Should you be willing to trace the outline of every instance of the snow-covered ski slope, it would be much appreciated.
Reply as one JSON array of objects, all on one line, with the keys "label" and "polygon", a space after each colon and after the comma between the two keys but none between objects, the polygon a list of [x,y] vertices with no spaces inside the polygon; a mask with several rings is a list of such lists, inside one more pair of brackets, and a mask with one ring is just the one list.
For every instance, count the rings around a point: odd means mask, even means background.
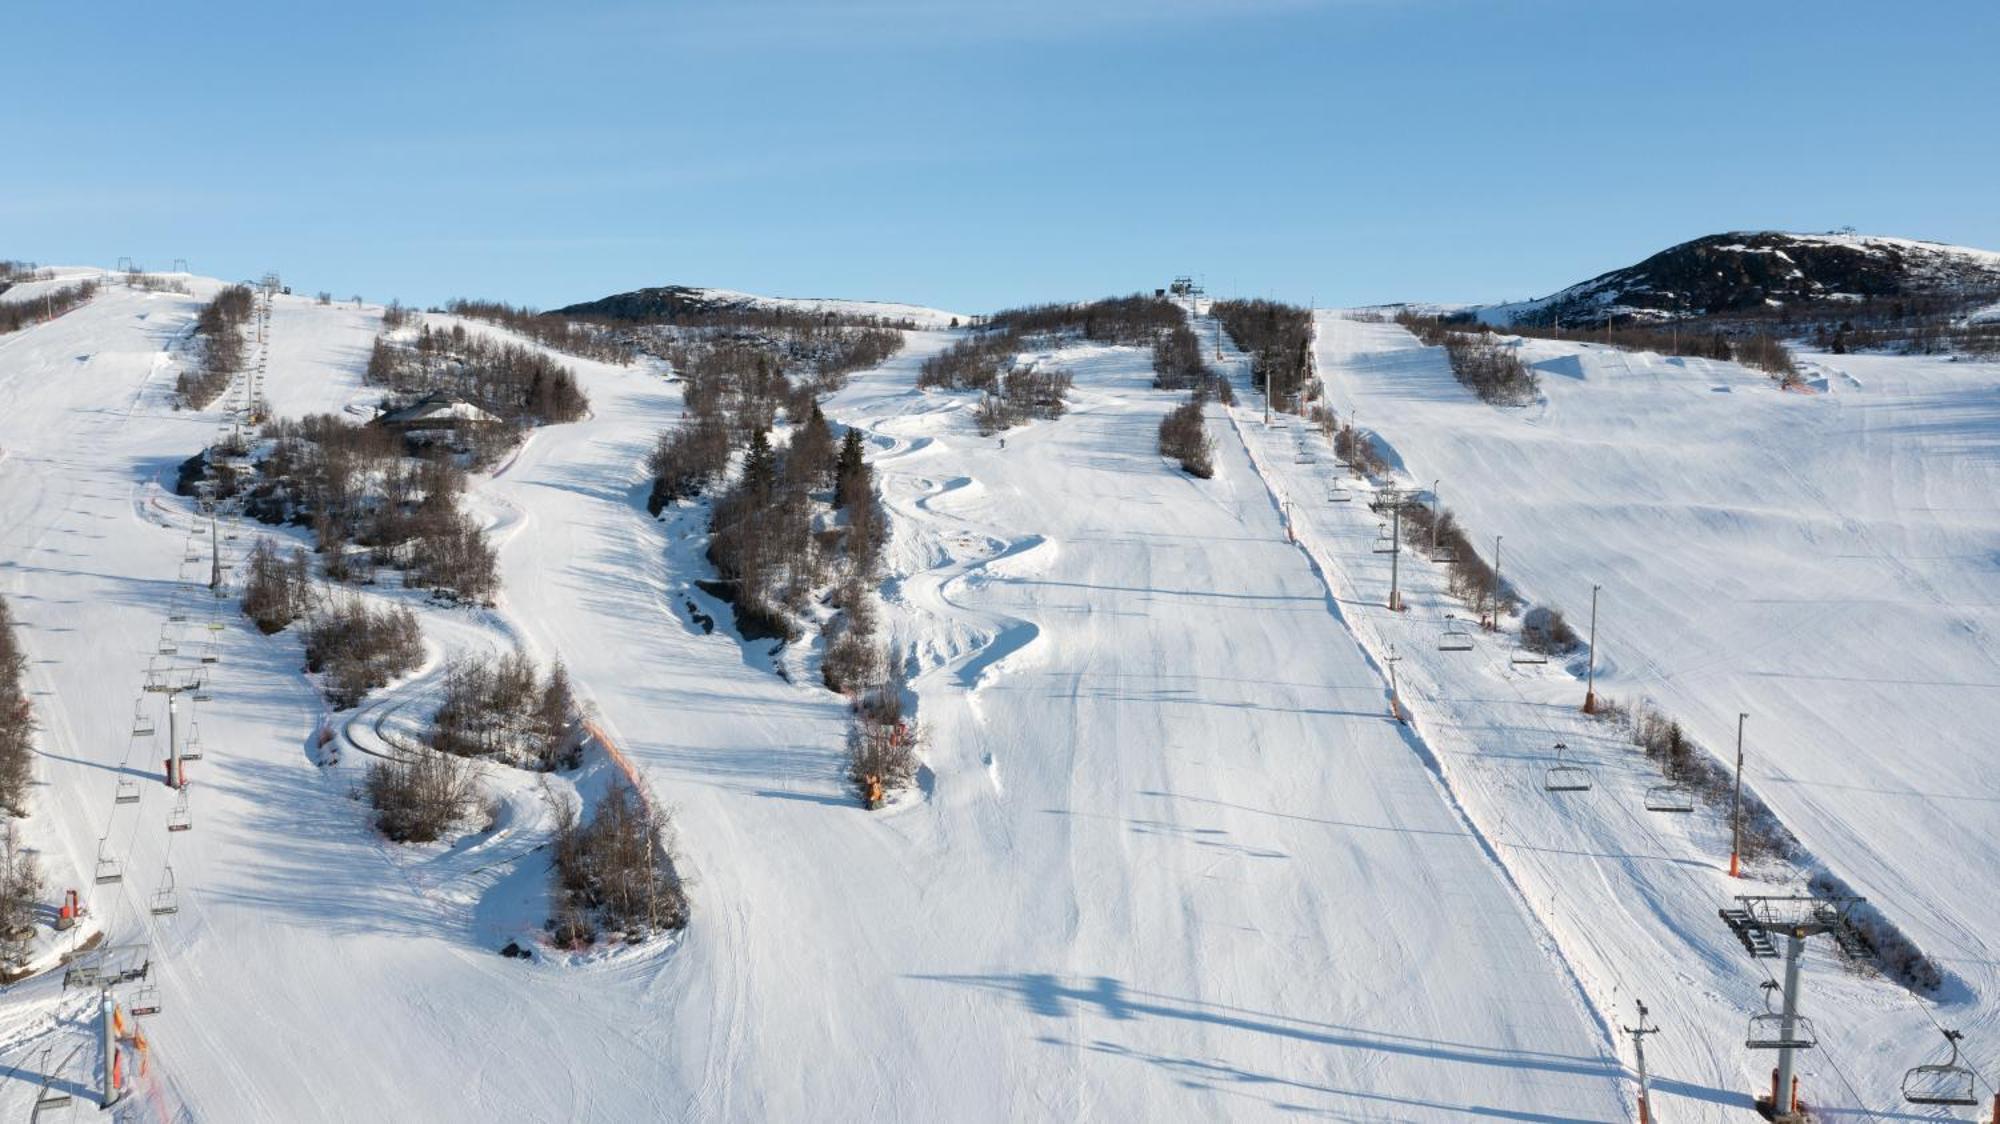
[{"label": "snow-covered ski slope", "polygon": [[[541,868],[533,851],[501,853],[499,874],[456,882],[372,837],[349,791],[358,772],[313,764],[321,706],[299,674],[294,636],[260,637],[227,611],[193,792],[196,830],[169,836],[153,743],[131,737],[131,707],[184,559],[189,512],[162,487],[175,464],[213,438],[219,416],[172,410],[173,348],[212,282],[188,297],[112,287],[69,315],[0,340],[0,581],[23,621],[45,750],[32,832],[56,887],[80,885],[114,942],[150,941],[165,1007],[147,1020],[152,1068],[128,1115],[232,1119],[1219,1119],[1623,1119],[1630,1088],[1572,970],[1404,729],[1385,719],[1383,682],[1304,555],[1286,545],[1270,491],[1225,429],[1213,483],[1184,480],[1152,451],[1162,396],[1140,351],[1073,348],[1056,357],[1079,374],[1074,412],[1012,433],[1005,449],[972,431],[969,399],[914,393],[914,366],[951,337],[931,332],[829,402],[829,414],[868,433],[895,522],[889,628],[917,657],[916,693],[932,742],[920,792],[881,816],[862,813],[840,783],[841,700],[773,675],[760,647],[696,628],[685,606],[705,570],[687,513],[659,523],[643,515],[642,460],[654,433],[679,415],[679,389],[652,370],[573,361],[594,404],[588,420],[542,431],[472,494],[500,544],[505,589],[496,613],[424,609],[426,638],[437,652],[520,637],[539,658],[565,658],[597,718],[656,794],[676,806],[696,919],[681,941],[579,965],[498,957],[490,927]],[[266,392],[281,411],[336,410],[373,398],[358,380],[375,311],[277,297]],[[48,975],[0,992],[5,1110],[26,1109],[45,1045],[77,1043],[88,1001]],[[93,885],[89,870],[106,830],[129,869],[124,884]],[[143,909],[167,861],[182,891],[181,913],[161,919]],[[112,805],[117,776],[144,783],[144,803]]]},{"label": "snow-covered ski slope", "polygon": [[[1335,407],[1378,436],[1417,487],[1441,478],[1443,498],[1490,557],[1493,535],[1504,535],[1503,572],[1532,601],[1559,605],[1581,631],[1593,583],[1603,584],[1598,690],[1621,700],[1653,699],[1716,753],[1731,752],[1737,712],[1749,712],[1746,783],[1772,804],[1816,858],[1897,923],[1949,973],[1935,1017],[1966,1030],[1975,1060],[1990,1070],[1999,1029],[1992,887],[2000,797],[1991,729],[2000,717],[2000,365],[1916,357],[1806,355],[1818,394],[1783,393],[1764,375],[1730,364],[1625,353],[1587,344],[1527,340],[1524,357],[1541,373],[1543,400],[1523,410],[1486,407],[1453,380],[1441,349],[1424,349],[1402,328],[1321,314],[1317,357]],[[1576,960],[1603,959],[1601,989],[1645,971],[1635,957],[1674,957],[1673,976],[1717,989],[1709,1001],[1758,1011],[1753,968],[1713,915],[1728,894],[1787,892],[1797,887],[1715,877],[1728,845],[1714,816],[1632,832],[1614,821],[1648,819],[1638,800],[1649,773],[1631,749],[1605,741],[1594,761],[1615,785],[1549,825],[1595,848],[1622,838],[1630,876],[1593,893],[1587,875],[1523,853],[1509,865],[1552,868],[1547,880],[1566,948],[1604,945],[1604,911],[1633,912],[1655,942],[1571,954]],[[1889,983],[1843,979],[1830,956],[1808,967],[1807,1007],[1829,1045],[1805,1061],[1807,1097],[1874,1116],[1898,1112],[1894,1081],[1941,1043],[1920,1005]],[[1440,603],[1380,629],[1432,667],[1441,740],[1463,740],[1469,788],[1531,783],[1536,762],[1502,763],[1495,713],[1518,708],[1546,744],[1578,726],[1558,713],[1582,694],[1573,678],[1545,687],[1487,647],[1471,658],[1439,656],[1425,634],[1451,606]],[[1360,596],[1380,600],[1388,575],[1359,536],[1346,546],[1366,573]],[[1722,1078],[1733,1064],[1753,1080],[1762,1066],[1738,1047],[1715,1062]],[[1660,831],[1693,845],[1637,846]],[[1676,1049],[1671,1030],[1655,1046]]]},{"label": "snow-covered ski slope", "polygon": [[[933,329],[827,402],[828,415],[867,434],[893,523],[885,630],[909,653],[929,749],[919,791],[880,815],[861,812],[839,777],[845,710],[794,653],[792,684],[705,593],[699,508],[647,518],[643,461],[656,433],[681,415],[680,388],[655,369],[574,360],[591,416],[536,432],[468,497],[499,545],[504,591],[494,612],[422,608],[432,665],[336,728],[349,759],[323,768],[309,743],[324,716],[289,634],[261,638],[226,606],[189,834],[168,835],[155,740],[131,737],[131,706],[187,555],[189,509],[169,494],[173,466],[213,438],[220,416],[170,408],[179,347],[210,281],[187,297],[116,285],[63,318],[0,339],[0,584],[23,622],[45,751],[31,833],[57,887],[80,886],[115,943],[150,941],[165,1007],[146,1020],[153,1064],[132,1118],[587,1120],[1630,1119],[1630,1000],[1646,998],[1665,1030],[1647,1045],[1662,1119],[1742,1121],[1769,1064],[1739,1044],[1763,974],[1714,917],[1729,892],[1720,824],[1707,814],[1664,823],[1635,809],[1647,774],[1610,732],[1575,715],[1574,668],[1515,668],[1489,637],[1469,656],[1435,650],[1446,602],[1435,566],[1404,555],[1405,615],[1377,609],[1388,569],[1364,503],[1329,504],[1324,441],[1214,407],[1217,478],[1187,480],[1153,451],[1163,395],[1141,351],[1072,345],[1048,356],[1078,376],[1070,414],[983,439],[966,396],[914,392],[915,367],[954,337]],[[1547,401],[1525,412],[1479,406],[1399,328],[1321,317],[1319,361],[1334,396],[1482,536],[1505,532],[1508,578],[1582,623],[1591,581],[1606,585],[1600,689],[1656,700],[1722,750],[1739,709],[1752,711],[1750,780],[1818,856],[1909,931],[1953,976],[1938,1016],[1992,1056],[1991,870],[1993,669],[1993,366],[1818,356],[1827,394],[1785,395],[1743,369],[1532,342]],[[397,849],[374,838],[350,793],[366,753],[419,714],[442,658],[515,642],[568,665],[595,721],[677,816],[696,912],[684,937],[581,963],[503,959],[496,946],[534,924],[545,834],[532,785],[495,776],[504,809],[495,832],[448,850]],[[1847,976],[1816,949],[1806,996],[1826,1043],[1802,1065],[1808,1099],[1849,1119],[1896,1118],[1893,1080],[1937,1045],[1923,1011],[1891,984]],[[361,375],[381,310],[277,297],[265,391],[279,414],[369,411]],[[0,991],[0,1111],[26,1110],[46,1045],[78,1043],[88,999],[48,975]],[[1598,776],[1588,798],[1552,800],[1538,782],[1558,737]],[[124,884],[93,885],[90,870],[106,831],[129,866]],[[1389,721],[1383,661],[1393,643],[1412,725]],[[143,907],[171,861],[182,912],[159,919]],[[118,775],[144,783],[141,805],[111,803]]]}]

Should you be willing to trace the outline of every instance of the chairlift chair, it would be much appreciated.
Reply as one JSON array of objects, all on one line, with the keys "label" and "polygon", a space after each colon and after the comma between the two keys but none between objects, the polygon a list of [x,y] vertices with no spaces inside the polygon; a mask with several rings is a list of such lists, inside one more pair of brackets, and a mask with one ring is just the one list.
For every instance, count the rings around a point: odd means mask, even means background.
[{"label": "chairlift chair", "polygon": [[182,788],[178,793],[175,805],[170,812],[167,827],[168,832],[180,832],[192,830],[192,818],[186,790]]},{"label": "chairlift chair", "polygon": [[178,649],[176,641],[164,628],[157,644],[157,653],[171,655],[177,653]]},{"label": "chairlift chair", "polygon": [[150,911],[155,916],[171,915],[178,912],[177,888],[172,870],[169,866],[165,868],[161,884],[152,899]]},{"label": "chairlift chair", "polygon": [[1693,813],[1696,805],[1696,792],[1693,786],[1684,782],[1673,782],[1649,787],[1644,794],[1644,806],[1646,810],[1658,812],[1680,814]]},{"label": "chairlift chair", "polygon": [[182,748],[180,755],[183,761],[200,761],[203,756],[203,745],[199,731],[198,722],[191,722],[189,736]]},{"label": "chairlift chair", "polygon": [[157,1014],[162,1009],[158,985],[148,984],[137,989],[129,1009],[134,1016],[147,1016]]},{"label": "chairlift chair", "polygon": [[1396,553],[1397,545],[1386,524],[1378,528],[1378,535],[1371,548],[1374,553],[1383,554]]},{"label": "chairlift chair", "polygon": [[100,839],[100,846],[93,880],[98,884],[109,884],[121,882],[123,873],[123,863],[107,854],[104,841]]},{"label": "chairlift chair", "polygon": [[1792,1028],[1788,1031],[1784,1028],[1785,1018],[1783,1013],[1770,1010],[1771,998],[1780,986],[1774,981],[1767,980],[1761,986],[1766,1008],[1766,1012],[1750,1017],[1746,1036],[1746,1047],[1752,1049],[1810,1049],[1816,1045],[1816,1035],[1811,1020],[1801,1015],[1791,1016]]},{"label": "chairlift chair", "polygon": [[1589,791],[1594,786],[1588,770],[1582,767],[1563,763],[1567,745],[1558,741],[1554,746],[1556,753],[1556,764],[1546,770],[1544,782],[1545,791],[1553,792]]},{"label": "chairlift chair", "polygon": [[1951,1048],[1951,1057],[1945,1063],[1918,1065],[1907,1072],[1900,1087],[1906,1103],[1925,1105],[1971,1106],[1980,1103],[1974,1087],[1977,1079],[1975,1071],[1959,1062],[1961,1031],[1943,1029],[1943,1034]]},{"label": "chairlift chair", "polygon": [[1429,555],[1431,562],[1443,564],[1452,564],[1458,562],[1458,554],[1455,548],[1449,544],[1437,544]]},{"label": "chairlift chair", "polygon": [[1524,647],[1517,647],[1510,656],[1510,663],[1519,666],[1532,666],[1545,665],[1550,661],[1546,654],[1535,652]]},{"label": "chairlift chair", "polygon": [[116,783],[115,788],[114,803],[119,805],[137,803],[142,798],[137,782],[127,778],[121,778]]},{"label": "chairlift chair", "polygon": [[214,664],[219,662],[219,656],[216,651],[214,643],[211,641],[203,650],[199,658],[199,662],[203,664]]},{"label": "chairlift chair", "polygon": [[1473,637],[1452,614],[1445,615],[1444,630],[1438,642],[1438,650],[1442,652],[1461,652],[1472,651],[1474,647]]},{"label": "chairlift chair", "polygon": [[1352,494],[1347,488],[1337,483],[1330,483],[1328,487],[1327,500],[1332,503],[1342,503],[1351,502]]},{"label": "chairlift chair", "polygon": [[135,703],[135,714],[133,728],[133,736],[150,736],[154,734],[155,728],[152,716],[145,710],[143,697]]}]

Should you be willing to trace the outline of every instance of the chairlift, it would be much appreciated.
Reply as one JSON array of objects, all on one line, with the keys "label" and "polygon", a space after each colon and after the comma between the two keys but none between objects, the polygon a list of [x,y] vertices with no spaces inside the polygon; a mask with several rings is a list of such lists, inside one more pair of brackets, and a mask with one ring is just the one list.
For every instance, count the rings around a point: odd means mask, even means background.
[{"label": "chairlift", "polygon": [[203,756],[203,747],[197,722],[191,722],[189,736],[182,748],[180,756],[183,761],[200,761]]},{"label": "chairlift", "polygon": [[1463,624],[1452,614],[1446,614],[1444,621],[1444,629],[1438,643],[1438,650],[1442,652],[1461,652],[1472,651],[1474,647],[1473,637],[1465,628]]},{"label": "chairlift", "polygon": [[1378,527],[1378,535],[1371,548],[1374,553],[1383,554],[1396,553],[1397,545],[1386,523]]},{"label": "chairlift", "polygon": [[1315,459],[1312,453],[1302,449],[1295,455],[1295,463],[1302,464],[1310,464],[1315,463]]},{"label": "chairlift", "polygon": [[178,608],[171,610],[168,616],[168,621],[174,623],[184,623],[187,619],[187,612]]},{"label": "chairlift", "polygon": [[1954,1030],[1941,1030],[1951,1048],[1951,1057],[1945,1063],[1920,1065],[1907,1071],[1901,1086],[1906,1103],[1924,1105],[1972,1106],[1980,1103],[1975,1091],[1976,1075],[1971,1068],[1959,1063],[1961,1032]]},{"label": "chairlift", "polygon": [[177,888],[171,866],[165,867],[161,884],[152,899],[150,911],[155,916],[173,915],[178,912]]},{"label": "chairlift", "polygon": [[1435,563],[1446,564],[1453,564],[1457,562],[1459,557],[1456,548],[1448,543],[1439,543],[1434,546],[1429,556],[1430,560]]},{"label": "chairlift", "polygon": [[223,630],[225,624],[218,618],[209,620],[206,624],[206,628],[212,632],[219,632]]},{"label": "chairlift", "polygon": [[123,874],[123,865],[121,861],[110,856],[106,851],[106,843],[101,839],[93,880],[98,884],[121,883]]},{"label": "chairlift", "polygon": [[114,803],[120,805],[140,802],[141,794],[136,782],[128,778],[121,778],[116,783],[115,788]]},{"label": "chairlift", "polygon": [[1525,647],[1517,647],[1510,656],[1510,663],[1517,666],[1534,666],[1545,665],[1549,663],[1549,659],[1546,654],[1533,651]]},{"label": "chairlift", "polygon": [[134,1016],[147,1016],[157,1014],[162,1009],[158,985],[148,984],[137,989],[129,1009]]},{"label": "chairlift", "polygon": [[1680,814],[1693,813],[1696,805],[1696,791],[1693,785],[1683,782],[1673,782],[1649,787],[1644,794],[1644,806],[1646,810],[1658,812]]},{"label": "chairlift", "polygon": [[1790,1031],[1785,1028],[1786,1017],[1783,1013],[1770,1011],[1771,995],[1780,987],[1776,982],[1767,980],[1762,985],[1766,1011],[1750,1018],[1746,1035],[1746,1047],[1752,1049],[1810,1049],[1816,1045],[1816,1035],[1810,1019],[1800,1015],[1792,1015]]},{"label": "chairlift", "polygon": [[133,736],[151,736],[156,732],[153,718],[145,709],[143,696],[135,704],[135,712],[133,730]]},{"label": "chairlift", "polygon": [[1327,501],[1333,503],[1342,503],[1351,502],[1352,494],[1347,488],[1337,483],[1330,483],[1327,492]]},{"label": "chairlift", "polygon": [[157,653],[171,655],[176,654],[178,650],[177,643],[167,631],[163,630],[157,645]]},{"label": "chairlift", "polygon": [[186,790],[182,788],[178,793],[175,805],[169,814],[167,828],[168,832],[181,832],[191,830],[192,826],[191,810]]},{"label": "chairlift", "polygon": [[1556,763],[1545,772],[1544,791],[1555,792],[1588,791],[1593,787],[1591,775],[1586,768],[1563,763],[1567,748],[1566,743],[1558,742],[1554,746],[1556,753]]},{"label": "chairlift", "polygon": [[203,650],[199,658],[199,662],[203,664],[214,664],[219,662],[219,656],[216,651],[214,643],[211,641]]}]

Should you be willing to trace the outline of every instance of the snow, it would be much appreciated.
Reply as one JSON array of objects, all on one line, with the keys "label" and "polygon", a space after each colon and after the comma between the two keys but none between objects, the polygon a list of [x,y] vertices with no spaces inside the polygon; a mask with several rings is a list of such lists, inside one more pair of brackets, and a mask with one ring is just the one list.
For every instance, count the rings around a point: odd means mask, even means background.
[{"label": "snow", "polygon": [[[45,751],[29,830],[57,886],[80,885],[114,942],[148,941],[166,1006],[147,1021],[153,1069],[127,1114],[229,1119],[1139,1119],[1629,1119],[1629,1000],[1646,997],[1667,1029],[1649,1045],[1657,1108],[1671,1120],[1744,1120],[1761,1065],[1738,1046],[1759,973],[1713,916],[1729,892],[1712,815],[1655,823],[1631,808],[1641,771],[1611,732],[1575,716],[1572,668],[1513,669],[1485,635],[1470,660],[1434,650],[1444,605],[1434,567],[1406,558],[1407,615],[1377,610],[1383,566],[1365,505],[1322,502],[1328,459],[1296,464],[1297,425],[1265,432],[1250,408],[1210,408],[1218,476],[1200,483],[1171,470],[1153,448],[1166,409],[1144,351],[1074,343],[1050,351],[1077,379],[1070,414],[1009,431],[1005,450],[972,426],[972,396],[915,392],[916,366],[956,338],[935,315],[898,356],[829,399],[827,415],[866,434],[893,523],[883,627],[907,655],[928,746],[918,788],[883,814],[862,812],[840,778],[845,702],[731,631],[727,609],[705,595],[699,507],[646,516],[643,459],[683,403],[659,369],[568,359],[592,401],[585,421],[540,429],[467,497],[498,546],[504,588],[494,610],[445,609],[392,585],[366,595],[420,608],[430,662],[358,711],[331,717],[301,674],[295,636],[260,637],[228,609],[193,789],[196,830],[169,836],[153,741],[135,745],[128,716],[178,573],[191,517],[162,485],[223,419],[172,409],[168,396],[192,314],[220,283],[195,278],[193,296],[108,288],[72,314],[0,339],[0,583],[23,622]],[[1716,748],[1736,709],[1752,710],[1753,782],[1815,852],[1945,962],[1954,979],[1942,1017],[1991,1042],[1990,763],[1993,572],[1993,366],[1827,356],[1829,394],[1784,396],[1744,369],[1533,343],[1548,397],[1526,412],[1478,406],[1400,328],[1320,317],[1320,362],[1344,414],[1355,402],[1412,473],[1446,476],[1446,498],[1478,535],[1506,532],[1509,579],[1579,616],[1577,590],[1606,584],[1600,688],[1659,700]],[[548,811],[536,777],[490,768],[494,823],[422,849],[381,842],[350,793],[367,761],[413,735],[449,656],[515,644],[567,666],[603,743],[552,795],[591,797],[627,762],[653,797],[675,808],[694,921],[679,938],[584,956],[500,957],[541,923]],[[1886,983],[1844,976],[1816,952],[1807,998],[1829,1041],[1804,1067],[1809,1093],[1832,1106],[1882,1112],[1885,1075],[1930,1051],[1915,1007]],[[379,397],[359,380],[381,311],[277,297],[265,391],[279,414],[368,410]],[[25,1109],[46,1048],[80,1043],[88,999],[47,975],[0,992],[0,1111]],[[1601,777],[1595,800],[1551,802],[1537,772],[1558,735]],[[85,874],[106,826],[132,872],[114,888]],[[182,912],[157,919],[140,907],[171,860]],[[1385,676],[1390,643],[1413,723],[1390,720]],[[118,775],[144,781],[144,803],[111,805]]]},{"label": "snow", "polygon": [[[1999,365],[1909,357],[1802,355],[1825,379],[1822,395],[1782,394],[1765,375],[1730,364],[1627,353],[1586,344],[1524,340],[1522,356],[1542,374],[1543,400],[1522,411],[1483,406],[1453,381],[1441,350],[1423,348],[1398,326],[1354,322],[1330,312],[1318,317],[1320,370],[1343,417],[1352,410],[1394,450],[1420,488],[1441,477],[1443,497],[1477,543],[1504,534],[1502,572],[1532,601],[1557,604],[1581,631],[1593,582],[1604,585],[1597,690],[1616,698],[1654,700],[1714,753],[1731,752],[1737,712],[1749,712],[1746,784],[1774,806],[1812,855],[1911,935],[1949,974],[1936,1018],[1988,1043],[1995,1037],[1994,904],[1979,888],[1994,870],[1993,809],[2000,793],[1988,731],[2000,716],[1994,543],[2000,539]],[[1604,996],[1610,979],[1649,989],[1662,1020],[1710,1022],[1703,1044],[1659,1036],[1668,1064],[1695,1067],[1683,1078],[1746,1089],[1769,1062],[1726,1047],[1730,1025],[1716,1004],[1754,1011],[1756,971],[1713,917],[1731,893],[1790,891],[1716,877],[1727,839],[1714,812],[1679,827],[1638,823],[1637,792],[1652,774],[1632,752],[1597,733],[1594,750],[1621,790],[1615,806],[1524,821],[1534,769],[1494,755],[1591,735],[1569,716],[1581,684],[1511,671],[1495,649],[1457,662],[1425,649],[1441,605],[1402,621],[1364,614],[1411,655],[1438,742],[1459,747],[1473,818],[1593,856],[1584,870],[1531,850],[1501,852],[1535,901],[1543,886],[1575,904],[1558,927],[1563,950]],[[1900,1071],[1940,1044],[1916,1001],[1889,983],[1845,978],[1826,960],[1808,969],[1808,1005],[1830,1042],[1804,1063],[1810,1099],[1872,1112],[1889,1111]],[[1378,599],[1384,577],[1350,518],[1323,532],[1336,564]],[[1655,996],[1683,995],[1694,982],[1705,1002],[1668,1013]],[[1641,984],[1645,964],[1672,964],[1672,980]]]}]

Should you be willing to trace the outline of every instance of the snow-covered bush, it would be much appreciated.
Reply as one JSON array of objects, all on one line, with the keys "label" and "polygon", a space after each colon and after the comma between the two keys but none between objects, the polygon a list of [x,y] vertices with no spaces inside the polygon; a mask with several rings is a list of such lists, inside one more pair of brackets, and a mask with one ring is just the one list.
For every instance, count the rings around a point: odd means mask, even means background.
[{"label": "snow-covered bush", "polygon": [[405,607],[371,609],[365,601],[353,596],[322,597],[321,607],[309,616],[304,635],[307,671],[320,675],[323,692],[337,710],[356,706],[367,693],[418,667],[423,661],[422,633],[414,614]]},{"label": "snow-covered bush", "polygon": [[554,801],[556,825],[552,867],[557,915],[549,921],[553,939],[572,949],[592,943],[599,933],[616,933],[628,940],[639,940],[654,932],[683,929],[689,917],[689,903],[675,864],[674,832],[670,814],[651,806],[624,784],[614,784],[599,801],[588,824],[579,824],[576,810],[565,800]]}]

